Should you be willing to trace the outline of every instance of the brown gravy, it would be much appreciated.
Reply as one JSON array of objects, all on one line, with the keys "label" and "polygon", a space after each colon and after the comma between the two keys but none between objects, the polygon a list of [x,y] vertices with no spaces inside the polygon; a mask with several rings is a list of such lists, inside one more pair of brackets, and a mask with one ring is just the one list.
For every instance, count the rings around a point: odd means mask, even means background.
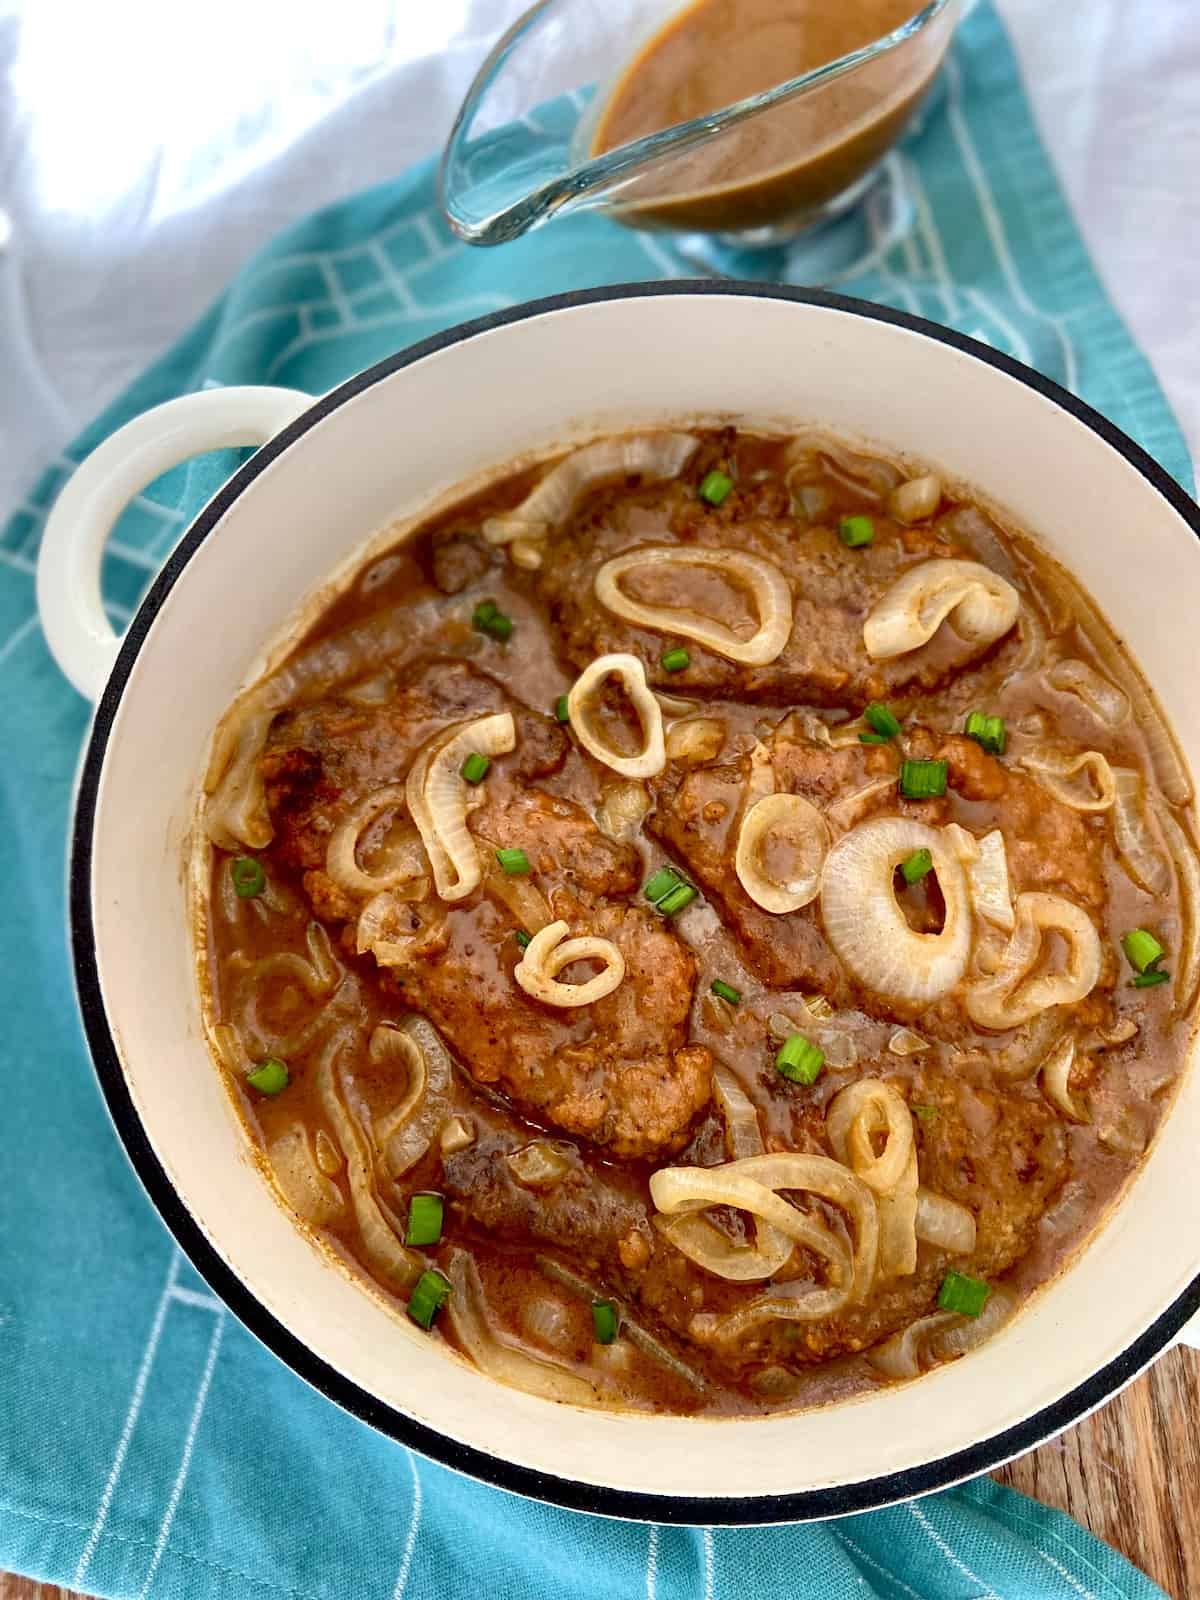
[{"label": "brown gravy", "polygon": [[[636,183],[621,206],[622,220],[644,226],[738,229],[798,218],[821,207],[855,182],[893,143],[923,92],[937,60],[917,41],[820,89],[775,108],[662,165]],[[601,112],[591,149],[597,155],[663,129],[710,113],[834,61],[877,40],[907,21],[918,9],[913,0],[694,0],[649,41],[626,69]]]},{"label": "brown gravy", "polygon": [[[869,1350],[932,1309],[950,1267],[1021,1298],[1061,1270],[1129,1180],[1167,1108],[1189,1047],[1193,1006],[1182,955],[1190,932],[1163,834],[1151,830],[1164,877],[1153,894],[1132,879],[1107,812],[1075,814],[1051,799],[1030,765],[1041,748],[1098,750],[1116,769],[1139,774],[1151,806],[1192,850],[1187,813],[1160,796],[1142,718],[1102,723],[1053,667],[1074,662],[1131,696],[1135,683],[1082,625],[1078,591],[1026,538],[1000,529],[975,505],[948,496],[917,526],[897,525],[885,511],[892,463],[728,429],[706,433],[676,481],[609,483],[584,496],[548,545],[541,570],[526,570],[480,539],[481,523],[520,502],[538,475],[517,473],[442,515],[363,569],[323,614],[287,665],[262,757],[274,837],[213,851],[206,974],[214,1021],[239,1040],[242,1064],[225,1056],[227,1081],[276,1180],[300,1139],[317,1164],[286,1198],[324,1245],[371,1279],[401,1314],[413,1279],[390,1271],[379,1230],[395,1255],[413,1195],[442,1196],[445,1225],[421,1263],[451,1276],[469,1258],[490,1327],[511,1345],[583,1378],[601,1403],[673,1412],[760,1413],[837,1400],[883,1383]],[[665,1165],[716,1167],[728,1158],[726,1118],[711,1102],[653,1150],[627,1155],[603,1126],[575,1137],[584,1115],[542,1095],[559,1063],[582,1083],[603,1029],[658,1028],[681,992],[677,1053],[705,1051],[753,1104],[767,1152],[823,1152],[832,1099],[856,1080],[885,1080],[910,1108],[921,1182],[978,1217],[978,1243],[964,1256],[922,1242],[915,1272],[881,1283],[862,1304],[821,1320],[769,1325],[725,1348],[705,1342],[692,1319],[728,1315],[754,1291],[691,1266],[653,1227],[649,1179]],[[720,829],[765,744],[792,786],[827,803],[886,784],[885,810],[1007,838],[1013,892],[1050,891],[1087,907],[1105,950],[1094,991],[1047,1020],[1001,1034],[974,1026],[952,993],[922,1012],[888,1012],[831,966],[828,985],[772,975],[804,949],[787,943],[810,912],[771,918],[738,899]],[[554,712],[583,660],[604,649],[641,649],[652,675],[665,642],[657,633],[616,640],[592,596],[590,567],[620,529],[641,541],[696,538],[771,550],[811,587],[833,572],[845,604],[822,606],[822,661],[850,652],[868,586],[926,559],[968,558],[1009,573],[1029,621],[934,687],[900,684],[782,694],[693,645],[690,666],[655,685],[692,703],[679,727],[716,738],[710,749],[679,741],[641,822],[614,816],[612,774],[590,757]],[[356,905],[342,902],[325,872],[330,829],[368,795],[404,779],[417,741],[453,717],[510,704],[520,727],[515,753],[494,760],[469,827],[488,846],[525,845],[534,870],[445,906],[426,896],[432,940],[405,967],[380,965],[355,942]],[[636,922],[626,983],[637,1011],[558,1013],[524,998],[513,979],[524,907],[512,885],[534,886],[581,930],[617,913]],[[441,1128],[399,1176],[384,1171],[382,1130],[411,1081],[405,1061],[368,1043],[413,1012],[429,1019],[454,1050],[454,1069],[439,1088]],[[672,860],[701,888],[700,901],[669,926],[646,909],[642,880]],[[790,1082],[774,1068],[782,1018],[820,1041],[827,1061],[812,1085]],[[397,800],[363,828],[355,861],[374,874],[395,861],[407,820]],[[945,751],[951,768],[943,799],[895,802],[898,756],[925,759]],[[1036,1068],[1064,1027],[1079,1046],[1069,1080],[1079,1121],[1050,1105]],[[1168,950],[1169,982],[1137,989],[1119,940],[1136,926],[1154,929]],[[894,744],[864,744],[847,720],[883,693],[905,726]],[[960,733],[976,705],[1005,718],[1009,747],[995,760]],[[921,882],[899,891],[914,928],[935,930],[945,908]],[[285,1056],[290,1082],[278,1095],[247,1087],[248,1061]],[[623,1321],[614,1345],[595,1342],[590,1299],[615,1300]],[[510,642],[480,632],[471,619],[486,600],[515,622]],[[848,551],[833,530],[854,515],[874,520],[874,543]],[[232,887],[235,857],[259,863],[265,887],[244,899]],[[715,470],[736,483],[718,512],[704,508],[697,488]],[[643,1129],[668,1116],[666,1070],[639,1115]],[[517,1168],[534,1145],[562,1165],[547,1181]],[[334,665],[320,690],[295,667],[324,651]],[[355,1167],[378,1165],[371,1212],[355,1187]],[[748,1242],[744,1215],[713,1211],[735,1245]],[[350,669],[352,638],[369,638],[370,659]],[[431,1334],[462,1346],[447,1312]],[[713,995],[714,980],[741,992],[734,1007]],[[822,1271],[800,1251],[786,1273]]]}]

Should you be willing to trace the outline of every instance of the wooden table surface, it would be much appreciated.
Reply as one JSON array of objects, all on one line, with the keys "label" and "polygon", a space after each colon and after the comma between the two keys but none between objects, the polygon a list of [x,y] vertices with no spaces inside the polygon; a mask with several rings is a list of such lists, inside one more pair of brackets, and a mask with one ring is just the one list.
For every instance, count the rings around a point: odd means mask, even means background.
[{"label": "wooden table surface", "polygon": [[[1106,1407],[1053,1442],[1009,1464],[996,1475],[1000,1481],[1067,1512],[1120,1551],[1158,1583],[1173,1600],[1196,1600],[1200,1595],[1200,1352],[1175,1348]],[[0,1573],[0,1600],[77,1600],[75,1592]],[[1073,1594],[1064,1583],[1063,1600],[1073,1600]]]}]

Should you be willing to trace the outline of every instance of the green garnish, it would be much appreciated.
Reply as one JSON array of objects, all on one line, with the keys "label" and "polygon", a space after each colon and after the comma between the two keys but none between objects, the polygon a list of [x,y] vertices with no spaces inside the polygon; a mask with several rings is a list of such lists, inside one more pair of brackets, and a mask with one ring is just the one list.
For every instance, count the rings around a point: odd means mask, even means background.
[{"label": "green garnish", "polygon": [[1136,928],[1123,936],[1121,942],[1126,957],[1137,973],[1144,975],[1157,966],[1166,955],[1165,949],[1153,934],[1142,928]]},{"label": "green garnish", "polygon": [[742,996],[740,991],[719,979],[714,979],[710,986],[712,993],[731,1004],[736,1005],[740,1003]]},{"label": "green garnish", "polygon": [[1158,968],[1136,975],[1131,982],[1135,988],[1149,988],[1169,981],[1170,975],[1166,972]]},{"label": "green garnish", "polygon": [[554,716],[559,723],[565,724],[569,722],[568,696],[564,694],[559,696],[554,705]]},{"label": "green garnish", "polygon": [[860,733],[858,736],[860,743],[864,745],[883,745],[890,742],[888,736],[877,733]]},{"label": "green garnish", "polygon": [[610,1300],[592,1302],[592,1313],[595,1342],[605,1345],[612,1344],[617,1337],[618,1327],[618,1314],[615,1304]]},{"label": "green garnish", "polygon": [[700,498],[715,507],[720,506],[733,488],[733,479],[723,471],[711,470],[702,481],[698,491]]},{"label": "green garnish", "polygon": [[246,1081],[261,1094],[272,1097],[280,1093],[287,1087],[289,1080],[289,1072],[285,1063],[278,1058],[268,1057],[259,1063],[255,1070],[248,1074]]},{"label": "green garnish", "polygon": [[825,1058],[823,1050],[809,1041],[800,1033],[793,1033],[786,1040],[778,1052],[775,1063],[778,1071],[791,1081],[806,1085],[812,1085],[821,1073]]},{"label": "green garnish", "polygon": [[472,617],[472,624],[475,629],[503,642],[507,641],[513,633],[514,624],[510,616],[500,611],[495,601],[488,599],[477,605]]},{"label": "green garnish", "polygon": [[518,946],[523,950],[527,949],[532,941],[532,935],[524,929],[515,931],[514,938]]},{"label": "green garnish", "polygon": [[681,881],[657,903],[657,910],[665,917],[671,917],[686,908],[698,895],[697,888],[685,881]]},{"label": "green garnish", "polygon": [[886,739],[893,738],[901,732],[901,723],[886,704],[873,702],[866,707],[863,713],[863,719],[876,733]]},{"label": "green garnish", "polygon": [[657,870],[643,886],[643,895],[656,905],[665,897],[668,892],[683,881],[680,874],[672,867],[664,867]]},{"label": "green garnish", "polygon": [[990,1287],[986,1282],[951,1270],[945,1276],[938,1295],[938,1306],[943,1310],[974,1318],[979,1316],[991,1292]]},{"label": "green garnish", "polygon": [[860,514],[843,517],[839,523],[839,535],[843,544],[850,548],[855,548],[869,545],[873,542],[875,530],[873,520],[870,516]]},{"label": "green garnish", "polygon": [[909,1108],[912,1114],[923,1122],[930,1122],[938,1116],[938,1108],[933,1105],[913,1103]]},{"label": "green garnish", "polygon": [[260,863],[253,857],[239,856],[230,863],[230,875],[236,894],[242,898],[251,898],[259,896],[266,887],[266,875]]},{"label": "green garnish", "polygon": [[532,871],[526,852],[520,846],[511,848],[497,848],[494,853],[497,861],[505,873],[511,876],[526,875]]},{"label": "green garnish", "polygon": [[665,671],[673,673],[684,670],[690,665],[690,655],[688,651],[680,646],[667,651],[661,656],[661,665]]},{"label": "green garnish", "polygon": [[480,783],[486,776],[490,768],[491,763],[489,758],[477,752],[472,752],[464,761],[460,770],[462,778],[468,783],[474,785]]},{"label": "green garnish", "polygon": [[407,1245],[418,1247],[430,1246],[438,1243],[442,1234],[444,1206],[442,1196],[435,1193],[417,1193],[410,1200],[405,1241]]},{"label": "green garnish", "polygon": [[905,798],[922,799],[939,797],[945,794],[949,763],[945,760],[906,760],[902,764],[900,776],[900,791]]},{"label": "green garnish", "polygon": [[906,882],[910,885],[917,883],[932,870],[933,862],[931,853],[928,848],[921,848],[914,852],[901,863],[900,870]]},{"label": "green garnish", "polygon": [[452,1284],[439,1272],[431,1270],[422,1273],[412,1291],[407,1308],[409,1317],[425,1330],[429,1330],[436,1316],[452,1292]]},{"label": "green garnish", "polygon": [[972,711],[966,718],[964,730],[965,734],[976,741],[986,751],[995,755],[1003,755],[1006,745],[1006,729],[1004,717],[994,716],[978,711]]}]

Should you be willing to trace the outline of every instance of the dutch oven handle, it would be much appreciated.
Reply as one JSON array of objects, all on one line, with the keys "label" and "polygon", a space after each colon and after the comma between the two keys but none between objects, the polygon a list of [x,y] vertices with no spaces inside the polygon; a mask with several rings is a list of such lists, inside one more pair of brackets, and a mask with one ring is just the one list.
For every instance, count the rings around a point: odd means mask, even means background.
[{"label": "dutch oven handle", "polygon": [[126,505],[160,474],[192,457],[218,448],[260,446],[301,415],[312,403],[311,396],[280,387],[239,386],[206,390],[168,401],[131,420],[95,448],[74,472],[54,506],[44,530],[37,567],[37,601],[42,624],[51,652],[63,673],[83,696],[93,703],[100,698],[121,643],[104,610],[101,591],[101,563],[105,543]]}]

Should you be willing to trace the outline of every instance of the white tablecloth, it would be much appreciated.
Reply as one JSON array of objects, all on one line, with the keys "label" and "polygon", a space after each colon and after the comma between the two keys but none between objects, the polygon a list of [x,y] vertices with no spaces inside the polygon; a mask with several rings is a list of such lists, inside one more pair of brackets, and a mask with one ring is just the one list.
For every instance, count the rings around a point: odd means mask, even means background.
[{"label": "white tablecloth", "polygon": [[[344,0],[333,6],[302,6],[291,0],[209,0],[189,8],[156,0],[0,0],[0,208],[9,218],[12,239],[0,257],[0,516],[45,462],[204,309],[249,252],[288,222],[329,200],[389,176],[439,147],[474,67],[524,0]],[[1193,326],[1200,299],[1200,2],[1188,0],[997,0],[1015,38],[1039,125],[1111,295],[1155,364],[1196,456],[1200,453],[1200,339]]]}]

